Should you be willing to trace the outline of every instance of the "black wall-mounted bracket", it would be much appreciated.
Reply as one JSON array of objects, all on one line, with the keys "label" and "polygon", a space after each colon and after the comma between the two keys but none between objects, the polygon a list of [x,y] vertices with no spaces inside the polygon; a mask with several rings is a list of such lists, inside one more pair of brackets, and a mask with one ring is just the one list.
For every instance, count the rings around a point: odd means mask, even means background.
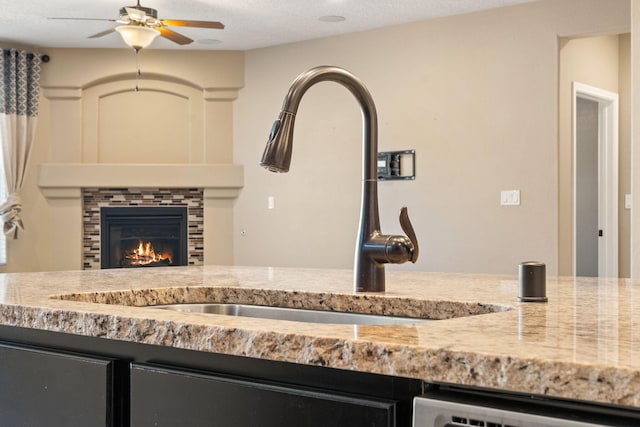
[{"label": "black wall-mounted bracket", "polygon": [[400,151],[395,151],[379,152],[377,162],[377,177],[379,181],[394,180],[415,180],[415,150],[402,150]]}]

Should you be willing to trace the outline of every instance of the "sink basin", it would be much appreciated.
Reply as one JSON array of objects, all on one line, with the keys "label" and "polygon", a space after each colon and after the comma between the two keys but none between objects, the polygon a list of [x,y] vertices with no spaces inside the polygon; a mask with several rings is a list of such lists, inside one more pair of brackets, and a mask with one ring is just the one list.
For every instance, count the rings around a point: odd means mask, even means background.
[{"label": "sink basin", "polygon": [[176,304],[149,306],[151,308],[158,308],[191,313],[202,313],[270,319],[329,324],[374,325],[388,325],[409,324],[430,321],[427,319],[356,313],[302,309],[244,304],[212,303],[196,303],[192,304]]},{"label": "sink basin", "polygon": [[149,288],[52,295],[51,298],[79,302],[153,308],[191,313],[202,313],[304,322],[331,324],[364,325],[384,325],[415,324],[431,320],[443,320],[513,310],[511,306],[488,303],[422,299],[370,294],[363,295],[319,292],[263,289],[250,287],[220,286],[175,286],[173,287]]}]

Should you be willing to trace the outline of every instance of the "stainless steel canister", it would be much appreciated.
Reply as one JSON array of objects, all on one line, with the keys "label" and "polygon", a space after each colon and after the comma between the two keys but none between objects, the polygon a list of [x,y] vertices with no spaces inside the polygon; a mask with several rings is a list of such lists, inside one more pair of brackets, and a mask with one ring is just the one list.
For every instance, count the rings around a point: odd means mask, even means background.
[{"label": "stainless steel canister", "polygon": [[548,300],[546,293],[546,266],[543,262],[528,261],[519,264],[519,293],[518,300],[525,302],[547,302]]}]

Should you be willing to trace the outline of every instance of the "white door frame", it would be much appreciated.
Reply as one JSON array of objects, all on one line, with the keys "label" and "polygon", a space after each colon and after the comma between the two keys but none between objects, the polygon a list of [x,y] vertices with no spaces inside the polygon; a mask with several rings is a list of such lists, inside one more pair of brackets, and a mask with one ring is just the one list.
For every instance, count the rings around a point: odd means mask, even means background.
[{"label": "white door frame", "polygon": [[576,203],[576,173],[577,169],[576,116],[576,106],[578,98],[587,99],[598,103],[598,204],[598,228],[603,231],[603,236],[599,238],[598,253],[598,273],[600,277],[618,277],[618,98],[618,94],[573,81],[572,112],[573,170],[573,246],[573,275],[576,276],[576,218],[577,214]]}]

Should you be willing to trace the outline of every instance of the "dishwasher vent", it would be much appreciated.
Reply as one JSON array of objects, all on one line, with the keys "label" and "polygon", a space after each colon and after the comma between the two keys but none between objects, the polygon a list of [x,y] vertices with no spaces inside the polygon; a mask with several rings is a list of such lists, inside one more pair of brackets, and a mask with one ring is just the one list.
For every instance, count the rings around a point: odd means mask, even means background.
[{"label": "dishwasher vent", "polygon": [[516,425],[508,424],[503,424],[502,422],[490,421],[485,419],[473,418],[469,418],[466,416],[461,416],[451,415],[451,422],[444,425],[444,427],[470,426],[481,427],[517,427]]},{"label": "dishwasher vent", "polygon": [[478,400],[478,404],[472,404],[434,398],[416,397],[414,401],[413,427],[535,427],[589,427],[604,426],[604,424],[597,424],[519,411],[516,407],[505,409],[481,405],[482,400]]}]

